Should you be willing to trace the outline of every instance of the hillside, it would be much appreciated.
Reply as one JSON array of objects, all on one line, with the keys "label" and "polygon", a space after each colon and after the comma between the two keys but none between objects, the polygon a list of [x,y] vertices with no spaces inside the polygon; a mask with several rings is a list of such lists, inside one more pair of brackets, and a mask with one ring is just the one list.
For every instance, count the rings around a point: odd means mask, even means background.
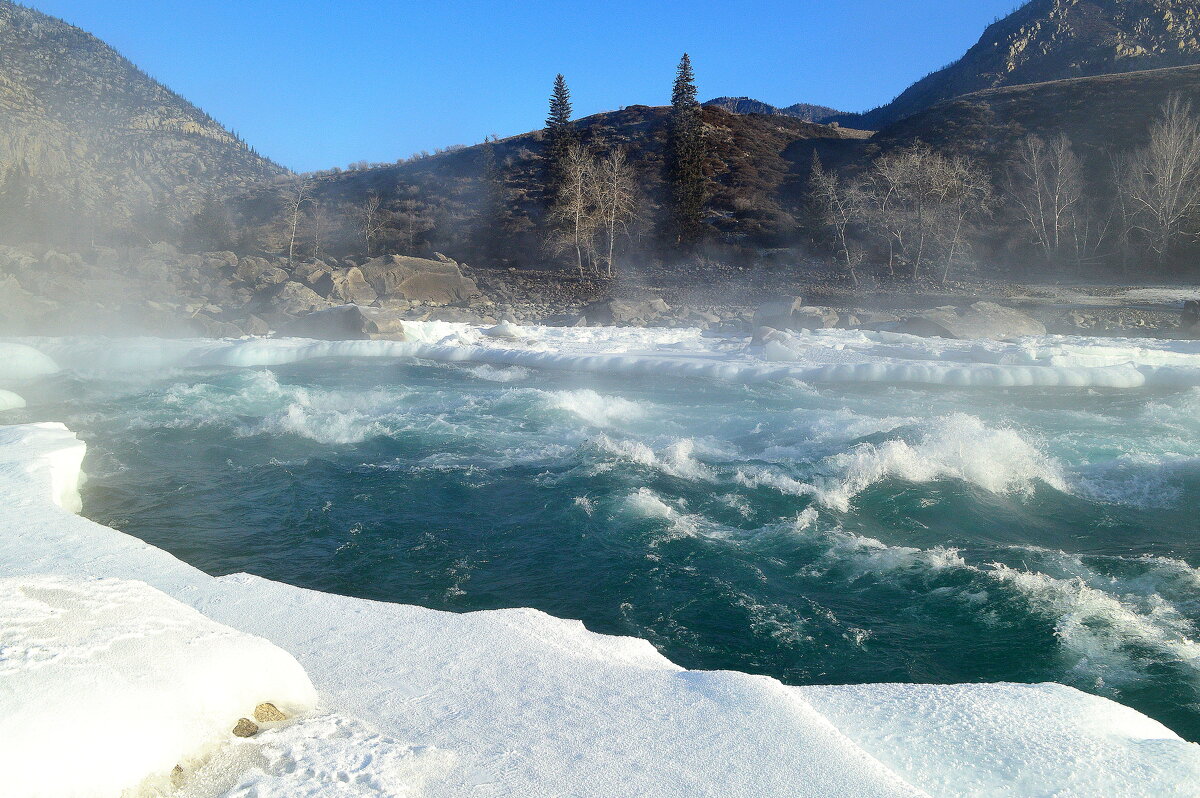
[{"label": "hillside", "polygon": [[209,193],[226,194],[287,171],[254,153],[247,145],[201,110],[152,79],[99,39],[62,21],[5,0],[0,0],[0,240],[11,242],[32,239],[76,245],[87,241],[159,238],[172,231]]},{"label": "hillside", "polygon": [[841,117],[847,116],[846,112],[819,105],[799,103],[784,107],[775,106],[747,97],[718,97],[703,103],[707,106],[719,107],[732,113],[743,114],[751,114],[782,115],[820,124]]},{"label": "hillside", "polygon": [[1200,6],[1193,0],[1032,0],[1011,14],[988,27],[978,42],[958,61],[920,80],[888,104],[861,115],[847,115],[837,119],[843,123],[877,130],[942,101],[980,90],[1056,80],[1200,63]]},{"label": "hillside", "polygon": [[[542,131],[538,130],[510,138],[392,165],[363,170],[323,173],[315,179],[314,193],[326,226],[322,234],[324,254],[365,255],[355,230],[355,213],[371,193],[379,196],[389,222],[379,246],[405,252],[425,247],[471,262],[528,264],[539,259],[546,199],[543,192]],[[798,196],[810,168],[812,147],[858,146],[870,133],[816,124],[781,115],[738,115],[710,105],[702,110],[710,155],[707,171],[712,181],[707,220],[726,242],[746,241],[761,246],[785,246],[796,233]],[[628,152],[640,193],[639,225],[630,235],[649,243],[663,197],[663,174],[669,107],[633,106],[575,121],[580,138],[603,151],[619,146]],[[285,190],[273,186],[242,198],[237,213],[265,250],[279,240]]]},{"label": "hillside", "polygon": [[1107,153],[1115,153],[1144,144],[1148,120],[1153,119],[1169,96],[1176,93],[1200,109],[1200,66],[1180,67],[1046,82],[974,92],[933,106],[881,131],[874,140],[882,149],[908,144],[917,138],[943,149],[966,152],[986,160],[994,160],[1012,152],[1018,139],[1032,132],[1047,138],[1065,132],[1079,149],[1107,162]]}]

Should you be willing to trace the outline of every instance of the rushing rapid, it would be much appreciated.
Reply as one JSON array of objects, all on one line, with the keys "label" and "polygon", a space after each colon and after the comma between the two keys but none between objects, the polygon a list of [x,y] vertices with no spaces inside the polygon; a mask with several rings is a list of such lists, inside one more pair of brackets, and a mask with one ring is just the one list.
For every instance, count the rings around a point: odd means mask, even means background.
[{"label": "rushing rapid", "polygon": [[[1122,343],[1080,340],[991,346],[942,343],[925,351],[925,360],[973,357],[977,366],[1022,351],[1048,368],[1101,369],[1176,376],[1153,387],[989,387],[806,381],[786,374],[767,379],[716,379],[673,372],[533,367],[514,355],[435,360],[401,352],[317,351],[312,355],[229,362],[162,344],[152,369],[94,365],[105,347],[40,346],[68,369],[22,386],[28,407],[6,411],[4,422],[61,419],[89,442],[84,512],[218,575],[240,571],[326,591],[458,611],[528,606],[582,621],[595,631],[644,637],[683,667],[761,672],[791,683],[1057,681],[1115,699],[1157,718],[1190,740],[1200,739],[1200,519],[1200,391],[1178,378],[1197,366],[1197,353],[1143,345],[1143,359],[1116,355]],[[664,345],[719,368],[712,351],[686,354],[699,337],[680,330]],[[876,341],[870,357],[893,357],[912,341]],[[783,355],[766,351],[754,367],[777,368]],[[426,346],[478,345],[473,339]]]}]

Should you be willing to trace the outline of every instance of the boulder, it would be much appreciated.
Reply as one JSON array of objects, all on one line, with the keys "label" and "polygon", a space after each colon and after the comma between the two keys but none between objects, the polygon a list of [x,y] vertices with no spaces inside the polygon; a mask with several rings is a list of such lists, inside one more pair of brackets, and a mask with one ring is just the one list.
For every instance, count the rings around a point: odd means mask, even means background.
[{"label": "boulder", "polygon": [[232,730],[233,734],[238,737],[245,738],[251,737],[258,733],[260,727],[252,721],[246,718],[240,718]]},{"label": "boulder", "polygon": [[312,263],[306,263],[298,265],[294,270],[293,275],[294,279],[314,288],[328,275],[332,273],[333,269],[322,262],[317,261]]},{"label": "boulder", "polygon": [[1195,337],[1200,337],[1200,300],[1188,300],[1184,302],[1180,325],[1183,330]]},{"label": "boulder", "polygon": [[250,314],[246,319],[242,320],[239,325],[247,335],[260,336],[264,336],[270,333],[270,327],[265,320],[254,314]]},{"label": "boulder", "polygon": [[249,257],[240,259],[233,273],[235,278],[256,291],[275,285],[281,284],[289,280],[289,276],[286,271],[273,263],[263,258],[253,257]]},{"label": "boulder", "polygon": [[350,304],[315,311],[302,316],[285,325],[281,331],[284,335],[325,340],[405,340],[405,333],[402,319],[398,315],[379,309]]},{"label": "boulder", "polygon": [[361,271],[369,285],[379,297],[429,302],[444,305],[469,302],[471,298],[481,293],[474,281],[464,276],[456,263],[448,259],[439,260],[393,255],[373,259],[362,266]]},{"label": "boulder", "polygon": [[590,303],[582,309],[582,315],[589,325],[598,326],[645,325],[666,318],[671,312],[670,306],[660,298],[641,300],[615,299],[610,298]]},{"label": "boulder", "polygon": [[847,318],[857,318],[857,323],[852,325],[847,322],[844,326],[867,330],[880,330],[889,331],[894,330],[901,321],[900,317],[892,313],[875,311],[863,311],[859,310]]},{"label": "boulder", "polygon": [[282,712],[272,703],[263,703],[256,706],[253,715],[255,721],[259,723],[279,722],[287,719],[287,716]]},{"label": "boulder", "polygon": [[957,339],[1007,339],[1033,335],[1046,335],[1046,328],[1042,323],[1020,311],[989,302],[977,302],[967,307],[940,307],[914,314],[893,327],[893,331],[928,337],[939,337]]},{"label": "boulder", "polygon": [[752,329],[769,328],[779,330],[802,330],[835,328],[840,320],[839,314],[830,308],[817,306],[805,306],[801,297],[794,296],[762,304],[754,314],[751,323]]},{"label": "boulder", "polygon": [[344,304],[368,305],[376,301],[378,297],[377,293],[367,281],[362,271],[357,266],[328,272],[322,272],[311,285],[314,291],[332,301]]},{"label": "boulder", "polygon": [[790,329],[799,330],[831,329],[838,326],[841,317],[837,312],[827,307],[815,306],[805,306],[793,311]]},{"label": "boulder", "polygon": [[286,281],[267,293],[262,299],[263,304],[269,308],[271,312],[287,316],[299,316],[313,311],[330,307],[332,303],[322,297],[306,286],[293,281]]},{"label": "boulder", "polygon": [[424,321],[436,321],[462,323],[477,325],[494,325],[498,323],[494,317],[483,314],[474,309],[459,307],[435,307],[426,312],[408,312],[410,317],[415,316]]},{"label": "boulder", "polygon": [[245,334],[241,327],[234,323],[217,319],[205,314],[196,314],[191,319],[192,325],[201,337],[213,339],[230,338],[240,338]]}]

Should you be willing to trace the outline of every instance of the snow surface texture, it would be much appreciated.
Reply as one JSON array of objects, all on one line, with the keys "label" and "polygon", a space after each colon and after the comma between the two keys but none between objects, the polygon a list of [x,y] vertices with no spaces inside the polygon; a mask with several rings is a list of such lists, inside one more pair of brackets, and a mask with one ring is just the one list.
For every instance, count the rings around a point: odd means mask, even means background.
[{"label": "snow surface texture", "polygon": [[[1200,747],[1184,742],[1158,723],[1112,702],[1055,685],[787,687],[769,678],[726,672],[690,672],[673,665],[644,641],[591,634],[580,625],[529,609],[457,614],[311,592],[245,575],[211,578],[146,543],[69,513],[84,446],[61,424],[0,427],[0,574],[9,593],[33,589],[36,595],[5,601],[0,699],[33,718],[55,671],[30,667],[22,678],[49,680],[15,691],[6,673],[29,665],[29,632],[65,601],[119,629],[178,618],[182,626],[136,642],[155,658],[169,655],[174,641],[201,627],[239,651],[239,665],[252,666],[254,652],[272,661],[277,675],[262,689],[290,689],[289,698],[302,704],[303,683],[274,652],[158,597],[129,619],[112,609],[149,589],[113,579],[142,580],[218,622],[271,641],[301,662],[320,695],[321,711],[244,741],[228,741],[186,771],[179,787],[157,793],[184,796],[643,796],[793,798],[812,796],[1193,796],[1200,779]],[[183,694],[155,714],[121,704],[143,724],[132,745],[111,746],[110,727],[86,715],[95,704],[59,703],[37,736],[26,727],[28,755],[45,771],[61,767],[61,752],[100,746],[113,758],[141,756],[137,745],[169,728],[198,690],[184,682],[166,686]],[[76,647],[102,659],[84,623],[75,637],[44,634],[37,655],[58,669]],[[81,724],[81,735],[69,749],[61,745],[72,724]],[[117,795],[98,788],[64,795]],[[247,690],[239,702],[259,700],[257,690]],[[248,678],[240,666],[231,681]]]},{"label": "snow surface texture", "polygon": [[[274,366],[322,357],[413,357],[445,362],[473,362],[496,367],[511,366],[670,377],[700,377],[746,382],[793,379],[811,383],[901,383],[983,387],[1085,387],[1200,386],[1200,341],[1039,336],[1012,341],[961,341],[878,332],[833,330],[777,334],[764,346],[750,346],[747,339],[704,336],[698,329],[574,328],[504,325],[488,329],[446,322],[405,322],[408,341],[315,341],[306,339],[170,340],[28,339],[24,348],[43,354],[40,361],[25,352],[12,369],[20,374],[58,364],[85,372],[148,370],[193,366]],[[0,384],[8,378],[0,366]]]},{"label": "snow surface texture", "polygon": [[[267,641],[226,627],[141,582],[49,576],[0,579],[0,628],[4,629],[0,679],[0,776],[6,796],[116,795],[199,755],[228,737],[239,718],[251,716],[257,704],[270,701],[288,715],[307,711],[315,706],[316,694],[304,671],[291,655]],[[56,751],[69,752],[69,766],[60,766],[47,756]]]}]

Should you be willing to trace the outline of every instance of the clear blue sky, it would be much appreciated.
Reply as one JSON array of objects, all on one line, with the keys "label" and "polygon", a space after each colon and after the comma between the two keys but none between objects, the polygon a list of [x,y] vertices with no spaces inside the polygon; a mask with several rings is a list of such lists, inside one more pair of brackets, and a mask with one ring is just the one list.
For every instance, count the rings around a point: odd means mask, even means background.
[{"label": "clear blue sky", "polygon": [[701,98],[741,94],[779,105],[805,101],[857,112],[888,101],[916,79],[960,56],[993,20],[1020,4],[1015,0],[742,0],[677,2],[656,0],[372,2],[363,0],[25,0],[37,8],[96,34],[151,74],[241,134],[261,152],[296,170],[312,170],[361,160],[390,161],[426,149],[519,133],[541,126],[555,72],[566,74],[577,117],[632,104],[667,103],[674,68],[682,51],[692,54]]}]

